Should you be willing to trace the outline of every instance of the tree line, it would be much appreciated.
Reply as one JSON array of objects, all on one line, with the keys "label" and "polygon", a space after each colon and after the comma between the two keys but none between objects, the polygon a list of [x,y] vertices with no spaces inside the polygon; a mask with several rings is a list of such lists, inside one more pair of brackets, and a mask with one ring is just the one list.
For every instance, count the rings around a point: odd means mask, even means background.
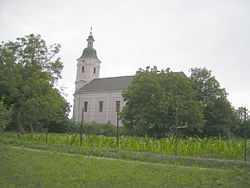
[{"label": "tree line", "polygon": [[9,130],[17,130],[20,132],[31,131],[29,132],[47,130],[60,132],[65,130],[68,125],[68,114],[70,109],[70,105],[61,94],[59,90],[54,87],[58,79],[61,78],[61,72],[63,68],[63,64],[60,58],[57,57],[61,46],[58,44],[47,46],[46,42],[38,35],[31,34],[24,37],[18,38],[14,41],[4,42],[0,45],[0,119],[0,129]]},{"label": "tree line", "polygon": [[[219,83],[209,70],[205,68],[191,68],[191,76],[187,77],[183,72],[172,72],[169,68],[165,70],[158,70],[156,66],[152,68],[148,67],[145,69],[139,69],[136,74],[131,84],[126,91],[122,92],[126,105],[121,114],[121,118],[124,126],[132,135],[162,137],[178,133],[182,135],[189,136],[216,136],[227,137],[238,136],[242,137],[244,134],[244,127],[246,123],[249,128],[250,122],[247,113],[247,109],[241,107],[235,110],[228,100],[226,91],[221,87]],[[248,127],[246,136],[250,137],[250,131]]]}]

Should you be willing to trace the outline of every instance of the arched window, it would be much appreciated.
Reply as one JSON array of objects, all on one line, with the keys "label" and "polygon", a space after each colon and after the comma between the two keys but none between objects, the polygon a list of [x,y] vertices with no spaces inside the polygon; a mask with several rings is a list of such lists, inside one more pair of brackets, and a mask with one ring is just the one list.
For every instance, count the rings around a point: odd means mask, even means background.
[{"label": "arched window", "polygon": [[96,69],[95,67],[93,72],[94,72],[95,75],[96,71]]},{"label": "arched window", "polygon": [[82,66],[82,74],[84,71],[84,66]]}]

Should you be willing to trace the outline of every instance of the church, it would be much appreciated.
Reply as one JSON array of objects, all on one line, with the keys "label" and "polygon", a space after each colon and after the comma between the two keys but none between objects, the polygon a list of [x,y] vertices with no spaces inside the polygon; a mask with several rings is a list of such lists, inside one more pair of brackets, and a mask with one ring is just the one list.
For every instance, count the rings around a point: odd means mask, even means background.
[{"label": "church", "polygon": [[[125,103],[122,96],[122,92],[128,88],[132,81],[133,76],[110,77],[104,78],[99,78],[101,63],[97,56],[96,50],[93,48],[94,38],[92,35],[92,29],[87,40],[87,47],[83,51],[82,55],[77,60],[77,66],[75,86],[74,100],[73,109],[73,122],[90,122],[94,121],[98,123],[105,123],[109,122],[115,126],[117,123],[117,112],[121,111]],[[121,122],[118,123],[121,125]]]}]

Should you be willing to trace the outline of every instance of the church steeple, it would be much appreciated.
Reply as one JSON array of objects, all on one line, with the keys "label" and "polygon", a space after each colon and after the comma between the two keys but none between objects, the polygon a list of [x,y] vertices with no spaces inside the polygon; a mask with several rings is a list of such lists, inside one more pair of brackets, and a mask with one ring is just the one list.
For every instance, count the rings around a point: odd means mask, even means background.
[{"label": "church steeple", "polygon": [[92,26],[90,29],[90,34],[87,40],[88,44],[87,43],[87,48],[85,48],[80,58],[85,58],[98,59],[97,56],[96,50],[93,48],[93,45],[94,41],[95,41],[93,36],[92,35]]},{"label": "church steeple", "polygon": [[92,35],[92,26],[90,29],[90,34],[87,40],[88,42],[88,46],[86,47],[90,48],[93,48],[93,42],[95,41]]},{"label": "church steeple", "polygon": [[77,91],[87,83],[96,78],[99,78],[100,70],[100,65],[101,61],[97,58],[96,50],[93,47],[94,38],[92,35],[92,26],[90,29],[90,34],[87,40],[88,43],[86,48],[84,49],[82,54],[80,58],[78,59],[77,60],[77,72],[75,86],[76,86],[75,89]]}]

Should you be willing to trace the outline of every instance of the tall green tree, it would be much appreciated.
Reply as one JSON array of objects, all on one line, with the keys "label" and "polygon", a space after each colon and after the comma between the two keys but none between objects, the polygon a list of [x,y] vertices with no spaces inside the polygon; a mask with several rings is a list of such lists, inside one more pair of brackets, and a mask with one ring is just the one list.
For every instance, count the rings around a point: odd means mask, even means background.
[{"label": "tall green tree", "polygon": [[247,108],[243,107],[239,107],[236,111],[235,109],[236,119],[236,121],[233,126],[232,128],[232,132],[236,135],[243,138],[245,135],[245,131],[246,133],[247,138],[250,138],[250,121],[249,110]]},{"label": "tall green tree", "polygon": [[0,131],[3,131],[7,126],[10,120],[11,111],[10,109],[8,110],[4,105],[2,101],[0,99]]},{"label": "tall green tree", "polygon": [[230,103],[227,99],[227,94],[224,88],[221,88],[219,83],[209,70],[205,68],[191,68],[191,74],[190,79],[194,90],[196,94],[196,99],[202,103],[204,117],[206,121],[205,125],[203,129],[203,134],[207,136],[230,136],[230,131],[232,127],[235,122],[235,117],[234,110]]},{"label": "tall green tree", "polygon": [[144,135],[160,137],[168,135],[174,130],[176,125],[181,126],[187,125],[186,132],[193,133],[200,131],[203,124],[203,120],[200,103],[194,100],[194,93],[189,80],[183,73],[176,73],[172,72],[168,69],[160,71],[155,67],[151,69],[148,66],[145,70],[139,69],[133,79],[132,83],[123,94],[126,104],[121,114],[121,118],[125,128],[134,134],[142,136]]},{"label": "tall green tree", "polygon": [[31,34],[24,37],[15,39],[16,41],[3,42],[0,46],[0,95],[3,99],[4,104],[8,106],[12,106],[12,123],[16,129],[22,132],[26,129],[33,130],[34,126],[46,126],[41,124],[47,123],[49,118],[50,122],[54,117],[52,114],[59,112],[64,115],[68,113],[68,107],[69,105],[61,95],[60,95],[58,90],[54,88],[54,85],[59,78],[61,78],[61,72],[63,68],[63,65],[60,59],[57,55],[60,50],[60,45],[58,44],[47,46],[45,41],[38,35]]}]

